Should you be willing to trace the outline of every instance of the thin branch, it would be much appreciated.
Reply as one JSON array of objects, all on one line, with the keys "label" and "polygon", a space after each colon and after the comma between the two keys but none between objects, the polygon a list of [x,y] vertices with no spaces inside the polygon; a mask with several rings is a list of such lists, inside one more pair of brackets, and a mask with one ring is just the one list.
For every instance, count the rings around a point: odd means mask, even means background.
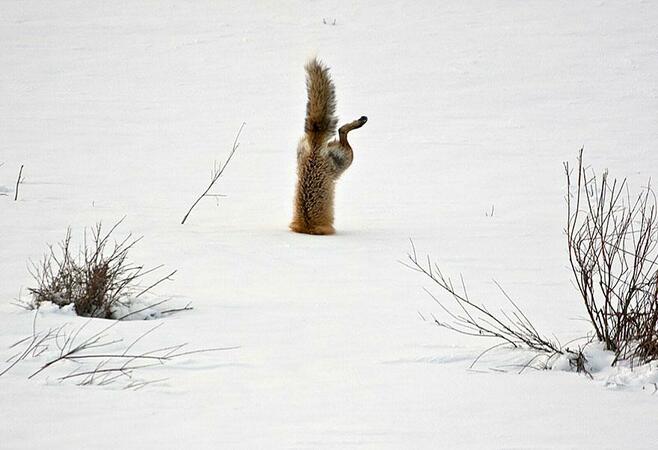
[{"label": "thin branch", "polygon": [[15,192],[14,201],[17,201],[19,193],[19,186],[22,181],[23,181],[22,174],[24,166],[25,165],[21,165],[17,179],[16,183]]},{"label": "thin branch", "polygon": [[240,127],[237,133],[233,144],[232,149],[225,163],[221,165],[214,167],[213,171],[211,175],[211,180],[208,186],[203,192],[195,201],[189,209],[183,218],[180,224],[184,224],[195,206],[200,202],[202,198],[209,195],[208,193],[221,176],[226,168],[233,157],[236,151],[239,146],[238,140],[243,129],[246,124],[247,123],[243,122]]}]

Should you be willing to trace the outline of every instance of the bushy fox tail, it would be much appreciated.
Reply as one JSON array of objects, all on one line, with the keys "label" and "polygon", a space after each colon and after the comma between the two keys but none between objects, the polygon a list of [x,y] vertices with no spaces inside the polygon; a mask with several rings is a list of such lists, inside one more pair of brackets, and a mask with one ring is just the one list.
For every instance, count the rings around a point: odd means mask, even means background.
[{"label": "bushy fox tail", "polygon": [[305,127],[305,133],[311,142],[313,147],[323,144],[335,134],[337,125],[337,119],[335,115],[336,103],[334,86],[329,73],[329,69],[325,66],[316,58],[314,58],[306,64],[305,68],[307,73],[306,82],[308,97],[306,112]]}]

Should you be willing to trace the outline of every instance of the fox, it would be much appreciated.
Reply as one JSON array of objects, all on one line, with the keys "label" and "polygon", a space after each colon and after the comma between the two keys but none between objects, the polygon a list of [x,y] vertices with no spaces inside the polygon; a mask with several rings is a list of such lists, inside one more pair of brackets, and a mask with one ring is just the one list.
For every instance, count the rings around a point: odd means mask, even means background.
[{"label": "fox", "polygon": [[338,129],[338,139],[335,138],[337,124],[335,87],[327,66],[315,57],[305,64],[306,77],[307,99],[304,133],[297,146],[297,182],[294,200],[293,217],[289,227],[294,232],[315,235],[334,235],[334,200],[335,184],[337,180],[353,162],[353,151],[347,139],[349,132],[363,126],[368,120],[366,116],[345,124]]}]

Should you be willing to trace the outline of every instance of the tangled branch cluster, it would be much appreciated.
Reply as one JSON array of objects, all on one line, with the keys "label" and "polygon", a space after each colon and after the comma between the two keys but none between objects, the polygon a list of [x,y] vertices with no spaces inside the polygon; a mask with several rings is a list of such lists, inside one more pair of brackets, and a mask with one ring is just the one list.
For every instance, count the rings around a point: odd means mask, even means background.
[{"label": "tangled branch cluster", "polygon": [[569,191],[567,198],[568,214],[566,231],[571,269],[597,339],[605,344],[606,349],[615,352],[616,359],[645,363],[658,359],[658,213],[654,194],[649,185],[633,199],[629,193],[626,181],[611,180],[606,171],[599,179],[595,174],[589,175],[583,166],[582,149],[579,155],[575,187],[569,165],[564,163]]},{"label": "tangled branch cluster", "polygon": [[126,306],[165,280],[171,279],[175,271],[145,287],[140,287],[139,283],[143,277],[157,270],[163,266],[149,269],[130,263],[127,258],[129,250],[142,238],[133,238],[131,234],[121,241],[110,243],[110,237],[122,221],[118,221],[109,231],[104,232],[100,223],[91,230],[90,241],[86,230],[82,247],[76,256],[71,247],[71,230],[67,230],[66,236],[57,248],[51,247],[39,264],[33,264],[31,273],[36,282],[36,287],[27,289],[32,297],[31,305],[37,307],[44,302],[50,302],[61,307],[73,304],[77,315],[91,317],[114,319],[119,306]]}]

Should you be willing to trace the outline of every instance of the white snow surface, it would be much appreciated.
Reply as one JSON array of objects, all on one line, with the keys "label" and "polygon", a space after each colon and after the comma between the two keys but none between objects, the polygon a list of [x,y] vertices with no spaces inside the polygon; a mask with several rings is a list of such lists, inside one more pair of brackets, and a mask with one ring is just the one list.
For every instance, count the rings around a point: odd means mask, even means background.
[{"label": "white snow surface", "polygon": [[[58,379],[72,369],[62,362],[27,380],[49,357],[28,358],[0,378],[0,446],[4,449],[251,449],[255,448],[324,449],[536,448],[655,449],[658,445],[657,367],[606,369],[606,353],[593,348],[594,380],[569,371],[495,371],[527,361],[527,352],[493,351],[471,371],[468,366],[491,342],[453,334],[421,319],[441,311],[422,289],[428,282],[402,265],[412,238],[420,254],[430,253],[446,273],[465,278],[471,297],[495,305],[502,300],[493,278],[522,306],[538,328],[565,341],[590,331],[566,262],[563,160],[573,162],[583,145],[587,163],[640,187],[658,174],[658,4],[651,1],[444,1],[440,2],[336,1],[227,2],[215,1],[53,1],[5,0],[0,3],[0,184],[12,195],[0,196],[0,368],[15,351],[10,345],[32,333],[34,314],[11,303],[33,283],[27,268],[71,227],[75,240],[99,220],[108,225],[126,216],[117,233],[145,237],[130,253],[136,263],[178,270],[174,281],[157,286],[156,296],[171,297],[170,308],[192,302],[193,309],[153,320],[121,322],[108,331],[108,338],[130,342],[160,322],[161,326],[138,343],[143,351],[188,342],[190,349],[239,346],[236,350],[192,355],[137,373],[148,380],[167,379],[135,391],[117,386],[81,386]],[[288,232],[295,177],[295,150],[305,111],[304,62],[316,54],[332,68],[341,122],[368,115],[368,124],[350,134],[356,160],[337,185],[335,237],[313,237]],[[247,122],[237,154],[214,190],[227,197],[203,199],[183,226],[181,217],[206,184],[214,161],[225,159],[240,123]],[[52,307],[39,310],[35,328],[80,327],[88,320]],[[25,166],[17,203],[12,200],[19,165]],[[107,320],[92,320],[83,333],[107,327]]]}]

